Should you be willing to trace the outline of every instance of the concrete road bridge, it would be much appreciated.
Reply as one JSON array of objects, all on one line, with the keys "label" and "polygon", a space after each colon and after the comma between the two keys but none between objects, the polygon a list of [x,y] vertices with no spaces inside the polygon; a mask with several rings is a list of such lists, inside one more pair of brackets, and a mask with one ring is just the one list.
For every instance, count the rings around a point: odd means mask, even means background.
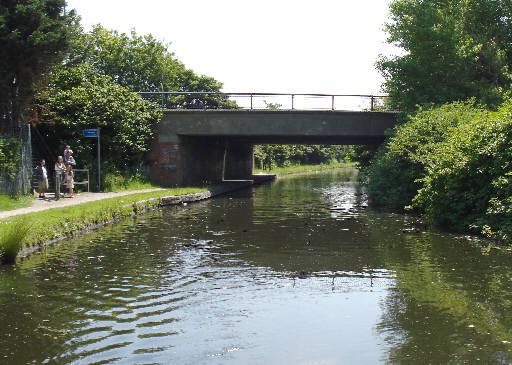
[{"label": "concrete road bridge", "polygon": [[[397,113],[392,111],[376,111],[378,96],[365,95],[287,94],[236,93],[140,93],[161,102],[164,115],[157,127],[155,139],[150,155],[150,172],[151,180],[164,186],[180,185],[196,185],[219,182],[225,180],[245,180],[253,178],[253,148],[254,144],[338,144],[345,145],[382,143],[385,138],[385,131],[395,125]],[[335,107],[340,105],[336,98],[355,97],[368,102],[366,110],[339,110]],[[300,97],[324,98],[322,108],[313,108],[305,109],[300,103]],[[272,102],[265,101],[265,97],[271,98]],[[359,107],[352,104],[353,109]],[[235,98],[245,98],[240,101]]]}]

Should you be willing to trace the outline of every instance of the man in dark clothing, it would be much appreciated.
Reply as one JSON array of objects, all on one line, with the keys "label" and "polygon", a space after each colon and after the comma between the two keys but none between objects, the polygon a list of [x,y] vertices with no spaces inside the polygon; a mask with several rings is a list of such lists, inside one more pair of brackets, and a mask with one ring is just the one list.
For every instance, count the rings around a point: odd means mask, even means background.
[{"label": "man in dark clothing", "polygon": [[40,164],[35,169],[35,175],[38,181],[37,191],[39,194],[39,198],[45,198],[45,194],[48,188],[48,177],[44,159],[43,158],[40,162]]}]

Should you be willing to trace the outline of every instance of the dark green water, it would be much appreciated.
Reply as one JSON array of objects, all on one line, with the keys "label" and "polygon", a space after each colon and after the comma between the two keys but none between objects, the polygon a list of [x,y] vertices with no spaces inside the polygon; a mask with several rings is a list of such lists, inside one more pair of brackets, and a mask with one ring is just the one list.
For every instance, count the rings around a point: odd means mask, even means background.
[{"label": "dark green water", "polygon": [[267,364],[510,364],[512,360],[512,260],[510,249],[489,249],[483,242],[465,237],[423,231],[422,224],[412,217],[366,211],[364,194],[354,181],[355,171],[349,169],[317,174],[285,177],[271,184],[182,208],[173,208],[132,219],[59,244],[14,266],[0,268],[0,364],[47,363]]}]

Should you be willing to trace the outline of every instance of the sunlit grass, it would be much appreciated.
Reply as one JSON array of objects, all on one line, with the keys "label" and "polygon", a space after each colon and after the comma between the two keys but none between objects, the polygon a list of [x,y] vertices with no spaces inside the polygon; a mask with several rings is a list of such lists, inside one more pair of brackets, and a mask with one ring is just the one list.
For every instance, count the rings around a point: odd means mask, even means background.
[{"label": "sunlit grass", "polygon": [[12,210],[29,206],[33,200],[33,196],[30,195],[26,196],[22,196],[15,198],[13,198],[7,195],[0,194],[0,211]]},{"label": "sunlit grass", "polygon": [[109,192],[117,192],[129,190],[136,190],[154,188],[161,188],[161,186],[153,184],[146,177],[141,175],[137,175],[128,177],[122,175],[118,173],[107,173],[104,180],[103,187],[104,191]]},{"label": "sunlit grass", "polygon": [[131,190],[149,189],[154,188],[161,188],[161,186],[153,184],[149,182],[133,181],[130,182],[123,186],[118,186],[114,187],[111,191],[115,192]]},{"label": "sunlit grass", "polygon": [[263,169],[254,169],[255,173],[265,173],[281,175],[295,173],[307,172],[312,171],[316,171],[326,169],[340,168],[347,167],[352,167],[356,165],[354,163],[346,162],[335,162],[327,164],[307,165],[294,165],[282,167],[277,167],[269,170]]},{"label": "sunlit grass", "polygon": [[[160,204],[159,198],[148,202],[147,200],[174,195],[182,195],[191,193],[195,193],[207,190],[203,188],[174,188],[143,193],[138,193],[79,204],[71,206],[50,209],[43,211],[24,214],[0,220],[0,237],[7,236],[13,227],[18,227],[18,223],[20,219],[30,223],[31,228],[24,238],[23,245],[30,246],[46,242],[55,238],[72,234],[72,233],[85,228],[91,225],[130,215],[135,210],[146,207],[148,208]],[[134,204],[142,201],[146,201],[145,205],[141,207],[135,207]]]}]

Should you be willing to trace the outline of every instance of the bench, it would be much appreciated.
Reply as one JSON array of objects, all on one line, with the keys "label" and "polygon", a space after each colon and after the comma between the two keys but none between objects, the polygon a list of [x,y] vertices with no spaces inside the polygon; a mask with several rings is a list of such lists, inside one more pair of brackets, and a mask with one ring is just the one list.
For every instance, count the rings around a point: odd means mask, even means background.
[{"label": "bench", "polygon": [[[87,169],[73,169],[73,171],[74,173],[79,172],[86,172],[87,174],[87,179],[83,181],[74,181],[74,185],[83,185],[87,184],[87,192],[89,192],[90,191],[89,186],[89,170]],[[76,174],[75,177],[76,179]]]}]

